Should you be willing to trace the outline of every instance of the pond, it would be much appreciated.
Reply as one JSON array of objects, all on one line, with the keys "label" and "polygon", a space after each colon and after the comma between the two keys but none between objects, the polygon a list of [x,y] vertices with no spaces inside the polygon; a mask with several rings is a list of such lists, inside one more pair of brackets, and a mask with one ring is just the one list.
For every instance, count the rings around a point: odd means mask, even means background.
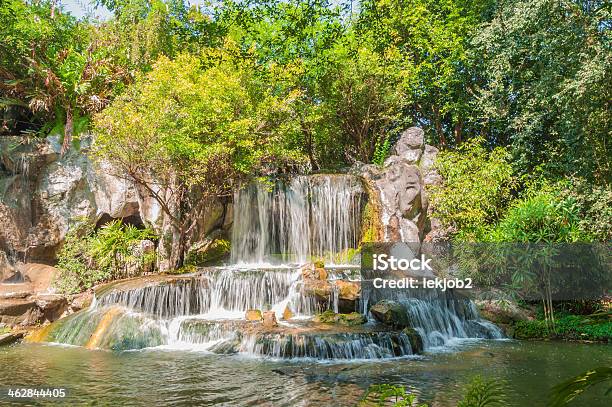
[{"label": "pond", "polygon": [[[380,361],[327,362],[303,360],[276,360],[239,355],[217,355],[204,352],[172,350],[158,348],[120,352],[86,350],[80,347],[39,344],[23,344],[0,348],[0,388],[56,386],[68,388],[67,404],[131,405],[154,406],[199,405],[349,406],[357,404],[370,384],[384,383],[403,384],[418,393],[420,401],[433,406],[454,406],[471,378],[476,374],[504,379],[508,383],[510,406],[540,406],[545,404],[549,388],[563,380],[596,366],[612,366],[612,347],[605,344],[586,344],[555,342],[524,342],[505,340],[475,340],[463,339],[443,348],[435,349],[420,356]],[[610,399],[604,395],[605,386],[599,386],[581,396],[574,405],[597,407],[610,406]],[[0,400],[0,405],[7,403],[7,398]]]}]

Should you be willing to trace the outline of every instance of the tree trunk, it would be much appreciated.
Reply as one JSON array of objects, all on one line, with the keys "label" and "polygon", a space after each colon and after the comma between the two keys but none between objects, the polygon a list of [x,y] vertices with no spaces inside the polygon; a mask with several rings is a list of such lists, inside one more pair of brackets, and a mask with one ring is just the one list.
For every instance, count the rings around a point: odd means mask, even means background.
[{"label": "tree trunk", "polygon": [[184,264],[185,255],[186,247],[186,235],[183,228],[172,225],[172,240],[170,250],[170,256],[168,260],[168,265],[171,270],[175,270],[181,268]]},{"label": "tree trunk", "polygon": [[64,138],[61,151],[62,156],[69,150],[72,141],[73,133],[73,114],[72,109],[69,105],[66,109],[66,120],[64,132]]}]

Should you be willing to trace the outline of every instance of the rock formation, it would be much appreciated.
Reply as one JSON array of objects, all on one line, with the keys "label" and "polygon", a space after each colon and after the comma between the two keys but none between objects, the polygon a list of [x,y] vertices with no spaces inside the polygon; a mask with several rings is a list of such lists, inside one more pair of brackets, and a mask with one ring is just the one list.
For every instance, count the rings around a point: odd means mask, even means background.
[{"label": "rock formation", "polygon": [[354,170],[365,179],[369,186],[370,192],[375,195],[380,212],[382,227],[382,237],[384,241],[401,241],[418,243],[429,239],[436,223],[429,220],[429,201],[426,186],[441,182],[440,178],[433,166],[438,151],[434,146],[425,145],[423,129],[412,127],[404,131],[392,149],[382,168],[375,165],[358,165]]}]

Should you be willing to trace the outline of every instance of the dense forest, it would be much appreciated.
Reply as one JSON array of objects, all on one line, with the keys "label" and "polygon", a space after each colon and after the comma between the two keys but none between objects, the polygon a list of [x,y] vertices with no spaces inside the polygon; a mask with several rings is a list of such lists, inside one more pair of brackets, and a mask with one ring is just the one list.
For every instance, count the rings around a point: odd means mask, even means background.
[{"label": "dense forest", "polygon": [[584,0],[460,1],[453,0],[275,1],[226,1],[205,7],[190,6],[183,0],[100,0],[114,15],[107,21],[72,17],[55,1],[2,0],[0,11],[1,134],[29,138],[58,136],[65,152],[79,149],[79,136],[92,132],[97,136],[92,155],[107,160],[146,188],[152,179],[163,186],[173,185],[174,201],[157,197],[178,230],[183,230],[194,189],[198,196],[227,196],[241,179],[297,171],[322,171],[346,167],[358,161],[382,164],[401,130],[411,125],[424,128],[428,142],[443,150],[437,165],[446,183],[434,193],[435,214],[446,225],[448,234],[469,240],[520,241],[607,241],[612,235],[612,148],[610,102],[612,98],[611,8],[608,2]]}]

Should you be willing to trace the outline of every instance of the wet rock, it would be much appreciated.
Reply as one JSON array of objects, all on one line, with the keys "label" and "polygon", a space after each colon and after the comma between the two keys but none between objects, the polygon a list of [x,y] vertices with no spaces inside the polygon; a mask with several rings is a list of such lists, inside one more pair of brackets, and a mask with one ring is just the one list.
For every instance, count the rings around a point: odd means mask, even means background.
[{"label": "wet rock", "polygon": [[413,353],[417,354],[423,352],[424,346],[422,338],[418,332],[413,328],[408,327],[403,329],[402,332],[409,338],[412,348]]},{"label": "wet rock", "polygon": [[67,300],[63,295],[53,294],[49,294],[45,295],[37,295],[33,298],[35,302],[38,307],[42,312],[44,320],[52,322],[60,318],[68,308],[68,304]]},{"label": "wet rock", "polygon": [[290,320],[294,315],[290,308],[287,306],[284,311],[283,314],[282,319],[285,320]]},{"label": "wet rock", "polygon": [[34,325],[42,321],[44,316],[34,300],[27,298],[29,299],[6,299],[0,301],[0,323],[3,323],[9,326],[14,326],[19,325],[23,326]]},{"label": "wet rock", "polygon": [[274,311],[267,311],[263,313],[263,326],[267,328],[271,328],[279,326],[278,325]]},{"label": "wet rock", "polygon": [[263,313],[259,310],[247,310],[245,315],[245,319],[248,321],[260,321],[263,319],[262,314]]},{"label": "wet rock", "polygon": [[12,344],[18,341],[23,338],[25,333],[23,331],[19,332],[11,332],[3,334],[0,335],[0,346],[4,346]]},{"label": "wet rock", "polygon": [[435,147],[424,144],[424,133],[420,128],[412,127],[403,132],[400,138],[390,151],[390,155],[385,162],[383,168],[372,165],[357,164],[352,171],[363,177],[366,182],[371,201],[378,209],[378,214],[382,227],[382,237],[378,239],[385,241],[399,241],[415,243],[420,243],[426,238],[430,241],[435,241],[443,238],[444,234],[439,231],[439,224],[431,219],[431,210],[429,206],[429,195],[427,189],[428,185],[439,185],[442,181],[434,166],[438,151]]},{"label": "wet rock", "polygon": [[411,325],[409,318],[405,310],[401,304],[391,300],[381,300],[370,308],[370,311],[378,321],[390,326],[401,329],[412,326]]},{"label": "wet rock", "polygon": [[348,281],[340,280],[333,282],[338,291],[338,298],[342,300],[354,301],[358,299],[361,291],[361,287],[359,283]]},{"label": "wet rock", "polygon": [[328,281],[307,279],[303,283],[303,287],[302,291],[304,295],[309,296],[314,296],[317,300],[322,301],[329,301],[332,293],[332,286]]},{"label": "wet rock", "polygon": [[303,280],[327,280],[328,276],[327,271],[322,267],[319,268],[320,264],[307,264],[302,267],[301,271]]},{"label": "wet rock", "polygon": [[345,314],[339,313],[335,313],[329,310],[315,316],[313,321],[328,324],[337,324],[345,326],[355,326],[364,324],[366,322],[366,318],[362,314],[355,312]]},{"label": "wet rock", "polygon": [[93,300],[93,291],[88,291],[83,293],[72,296],[69,302],[69,307],[72,312],[76,312],[89,307]]}]

